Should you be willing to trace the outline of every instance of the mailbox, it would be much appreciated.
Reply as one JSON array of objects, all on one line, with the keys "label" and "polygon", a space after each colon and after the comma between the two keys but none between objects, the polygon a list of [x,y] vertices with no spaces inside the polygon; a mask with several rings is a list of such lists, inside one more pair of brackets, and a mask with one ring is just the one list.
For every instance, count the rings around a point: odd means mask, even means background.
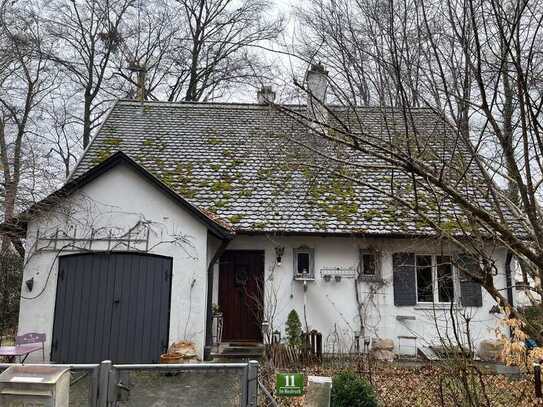
[{"label": "mailbox", "polygon": [[30,366],[21,365],[10,367],[0,374],[0,406],[5,407],[68,407],[69,401],[69,396],[70,376],[69,369],[43,365],[44,366]]}]

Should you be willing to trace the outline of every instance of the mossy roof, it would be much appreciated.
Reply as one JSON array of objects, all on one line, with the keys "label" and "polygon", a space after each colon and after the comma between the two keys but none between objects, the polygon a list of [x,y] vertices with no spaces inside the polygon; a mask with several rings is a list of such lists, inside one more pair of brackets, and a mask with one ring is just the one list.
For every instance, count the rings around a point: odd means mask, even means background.
[{"label": "mossy roof", "polygon": [[[212,213],[235,229],[243,232],[352,234],[393,235],[432,235],[435,230],[397,204],[391,196],[377,191],[386,190],[409,197],[413,193],[410,178],[401,171],[383,167],[387,164],[369,154],[312,141],[307,126],[297,115],[305,112],[305,106],[287,106],[286,110],[257,104],[136,102],[121,100],[116,103],[73,173],[72,178],[84,173],[117,151],[122,151],[178,194],[203,211]],[[452,128],[443,118],[429,109],[416,109],[411,112],[413,125],[431,148],[425,152],[430,160],[452,159],[463,160],[467,150],[451,143]],[[363,133],[373,135],[375,139],[397,137],[401,141],[404,134],[402,113],[391,109],[361,108],[351,111],[337,107],[336,112],[344,124],[363,127]],[[461,226],[462,212],[445,199],[428,195],[421,202],[430,217],[453,231]],[[490,205],[483,193],[473,186],[467,186],[465,191],[484,207]],[[324,158],[303,147],[304,143],[340,160]],[[360,182],[338,177],[338,172]]]}]

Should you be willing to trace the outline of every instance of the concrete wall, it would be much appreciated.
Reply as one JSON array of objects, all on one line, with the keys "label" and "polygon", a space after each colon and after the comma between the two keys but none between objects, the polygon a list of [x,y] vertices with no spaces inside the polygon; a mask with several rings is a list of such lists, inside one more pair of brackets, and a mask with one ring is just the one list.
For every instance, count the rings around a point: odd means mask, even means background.
[{"label": "concrete wall", "polygon": [[[170,322],[170,343],[182,339],[194,340],[201,353],[204,345],[205,322],[207,251],[207,229],[205,225],[166,196],[147,180],[126,166],[118,166],[90,183],[68,199],[30,223],[27,234],[27,263],[24,271],[19,322],[19,333],[34,331],[47,333],[46,356],[50,353],[58,266],[57,255],[73,253],[73,243],[68,240],[57,241],[56,251],[53,241],[42,240],[36,243],[36,234],[53,237],[57,230],[72,235],[77,228],[77,237],[89,238],[93,232],[95,238],[99,236],[106,237],[110,231],[116,237],[126,232],[141,220],[148,226],[140,227],[140,237],[144,238],[148,227],[150,253],[173,257],[173,271]],[[107,244],[94,241],[92,250],[103,250],[107,248]],[[23,282],[34,277],[34,288],[30,293]],[[85,242],[78,242],[76,247],[88,250]],[[114,250],[126,250],[125,246],[121,245]],[[142,242],[138,247],[143,251],[146,247]],[[36,353],[33,360],[42,360]]]},{"label": "concrete wall", "polygon": [[[402,307],[395,307],[393,299],[392,274],[392,254],[396,252],[415,252],[427,254],[447,253],[449,249],[429,240],[373,239],[318,237],[287,237],[239,236],[229,245],[229,249],[265,249],[266,309],[269,316],[274,308],[273,328],[281,331],[283,335],[287,316],[292,309],[296,309],[304,325],[304,302],[305,306],[305,318],[309,329],[316,329],[322,332],[326,350],[340,349],[345,351],[352,348],[354,331],[360,331],[360,319],[357,308],[354,278],[344,278],[339,282],[326,282],[320,275],[320,269],[327,267],[358,267],[360,249],[371,247],[382,252],[382,264],[381,268],[384,284],[360,282],[358,290],[365,322],[365,336],[373,338],[390,338],[394,340],[397,352],[406,353],[414,352],[414,347],[439,343],[439,334],[453,336],[449,307],[438,309],[426,305]],[[494,331],[498,325],[499,318],[488,312],[495,303],[483,289],[483,307],[460,307],[455,309],[455,316],[469,316],[472,341],[477,342],[484,338],[495,338]],[[307,289],[304,294],[303,282],[293,280],[293,268],[292,249],[304,245],[315,248],[315,281],[307,282]],[[504,269],[505,253],[504,249],[494,249],[498,273],[495,279],[498,288],[505,288],[505,273]],[[275,246],[285,246],[285,252],[280,266],[276,265]],[[415,336],[416,340],[403,340],[400,349],[398,336]],[[270,300],[274,291],[278,294],[277,301]],[[215,269],[215,288],[217,284],[218,273]],[[218,302],[216,288],[213,302]],[[400,320],[407,316],[415,319]]]}]

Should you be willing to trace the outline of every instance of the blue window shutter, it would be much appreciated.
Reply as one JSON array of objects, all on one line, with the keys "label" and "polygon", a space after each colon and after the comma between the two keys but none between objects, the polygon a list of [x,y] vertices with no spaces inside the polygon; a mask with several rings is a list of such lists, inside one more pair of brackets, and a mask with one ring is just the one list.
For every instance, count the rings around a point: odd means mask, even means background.
[{"label": "blue window shutter", "polygon": [[415,257],[414,253],[393,253],[393,278],[394,300],[394,304],[397,306],[409,306],[416,305],[417,298],[416,297],[417,292],[416,287]]},{"label": "blue window shutter", "polygon": [[472,256],[465,254],[460,254],[456,260],[456,265],[459,273],[460,287],[461,301],[463,306],[482,307],[482,292],[481,285],[473,280],[470,275],[482,275],[482,271],[478,259]]}]

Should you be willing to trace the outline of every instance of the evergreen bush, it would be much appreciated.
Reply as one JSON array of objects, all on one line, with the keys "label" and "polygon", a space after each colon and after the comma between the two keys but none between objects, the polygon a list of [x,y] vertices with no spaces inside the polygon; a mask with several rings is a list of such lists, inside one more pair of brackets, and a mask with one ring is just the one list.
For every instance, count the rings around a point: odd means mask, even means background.
[{"label": "evergreen bush", "polygon": [[301,323],[297,313],[294,309],[289,312],[286,324],[286,332],[288,340],[288,344],[292,346],[300,346],[302,342],[302,334]]},{"label": "evergreen bush", "polygon": [[362,377],[351,371],[345,371],[337,374],[333,377],[332,393],[331,398],[331,407],[377,407],[378,405],[376,397],[372,386]]}]

